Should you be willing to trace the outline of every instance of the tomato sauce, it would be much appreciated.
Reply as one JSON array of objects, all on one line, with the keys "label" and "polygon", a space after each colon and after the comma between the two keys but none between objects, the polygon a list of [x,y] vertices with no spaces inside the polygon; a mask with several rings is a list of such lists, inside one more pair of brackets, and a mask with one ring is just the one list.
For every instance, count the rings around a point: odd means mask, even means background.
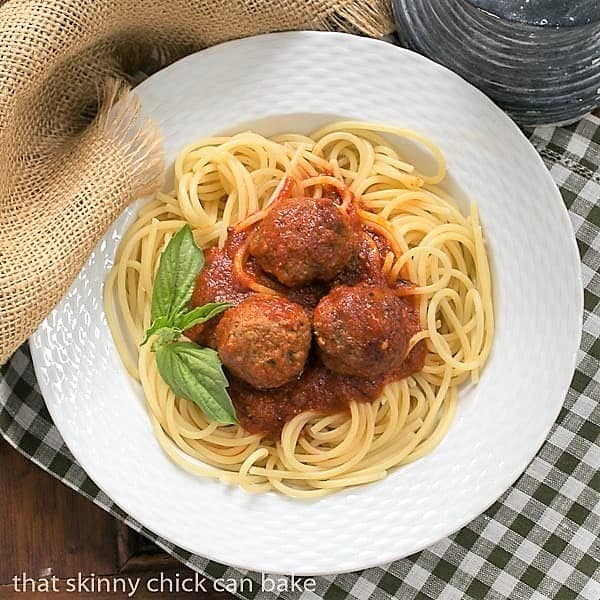
[{"label": "tomato sauce", "polygon": [[[386,383],[404,378],[422,369],[426,352],[424,342],[420,341],[409,353],[398,370],[371,379],[337,374],[327,369],[321,361],[313,345],[305,369],[297,379],[283,386],[272,389],[256,389],[235,377],[225,369],[230,383],[229,392],[240,423],[245,430],[251,433],[260,433],[273,440],[277,439],[285,423],[297,414],[308,410],[323,414],[330,414],[346,410],[351,401],[366,402],[376,400]],[[335,285],[355,285],[359,283],[388,286],[382,271],[383,260],[389,249],[385,240],[362,226],[357,234],[360,238],[355,256],[332,283],[311,285],[296,289],[287,288],[261,270],[253,258],[248,257],[244,267],[245,272],[257,282],[273,289],[283,296],[303,306],[310,315],[321,298]],[[240,280],[234,269],[234,256],[246,241],[252,229],[238,232],[231,228],[223,249],[211,248],[206,254],[206,264],[197,279],[191,302],[192,307],[209,302],[222,301],[238,304],[255,293],[247,287],[247,278]],[[216,348],[215,329],[220,317],[185,332],[188,337],[199,344]],[[419,316],[409,296],[403,299],[403,321],[409,338],[420,330]],[[414,284],[400,279],[395,286],[409,286]]]},{"label": "tomato sauce", "polygon": [[[369,379],[337,374],[327,369],[322,363],[315,352],[312,352],[304,372],[298,379],[281,387],[269,390],[258,390],[238,379],[230,377],[229,391],[240,423],[249,433],[262,433],[271,439],[276,440],[285,424],[296,415],[308,410],[323,414],[330,414],[346,410],[351,401],[370,402],[379,397],[386,383],[399,380],[422,369],[425,356],[425,345],[420,341],[408,355],[400,369],[386,375]],[[418,325],[415,332],[419,330]]]}]

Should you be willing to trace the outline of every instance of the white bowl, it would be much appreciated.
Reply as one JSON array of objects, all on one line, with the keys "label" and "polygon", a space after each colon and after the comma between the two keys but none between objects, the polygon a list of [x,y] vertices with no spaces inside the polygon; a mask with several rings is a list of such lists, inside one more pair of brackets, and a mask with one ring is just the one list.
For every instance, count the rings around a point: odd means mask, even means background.
[{"label": "white bowl", "polygon": [[316,501],[294,501],[274,493],[252,496],[241,489],[186,474],[163,454],[152,432],[140,387],[128,377],[115,349],[102,307],[102,288],[123,232],[135,217],[136,205],[126,210],[101,241],[62,302],[48,317],[30,341],[39,384],[52,416],[74,456],[100,488],[122,508],[149,529],[185,549],[229,565],[276,573],[321,574],[366,568],[408,555],[455,531],[487,508],[521,473],[541,445],[559,411],[574,369],[582,319],[582,289],[579,259],[570,223],[560,195],[539,157],[515,125],[486,97],[449,71],[416,54],[382,42],[340,34],[303,32],[261,36],[227,43],[190,56],[155,74],[137,88],[145,113],[156,120],[163,134],[169,159],[195,138],[251,126],[264,134],[295,130],[305,132],[339,117],[379,121],[415,129],[434,139],[448,159],[449,185],[462,201],[470,197],[478,202],[492,263],[497,332],[492,353],[478,386],[461,390],[457,418],[439,447],[417,462],[397,469],[381,482],[344,491]]}]

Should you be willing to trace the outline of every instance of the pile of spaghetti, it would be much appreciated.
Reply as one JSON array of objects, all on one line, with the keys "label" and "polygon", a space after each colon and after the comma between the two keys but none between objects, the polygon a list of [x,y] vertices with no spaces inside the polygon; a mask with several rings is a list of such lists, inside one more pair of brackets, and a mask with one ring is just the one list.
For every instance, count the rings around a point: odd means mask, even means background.
[{"label": "pile of spaghetti", "polygon": [[[447,171],[441,151],[429,140],[412,131],[372,123],[340,122],[328,125],[311,135],[287,134],[267,138],[253,132],[203,139],[186,147],[176,159],[174,191],[160,194],[143,208],[121,242],[116,261],[105,287],[105,307],[115,342],[128,372],[141,382],[156,435],[168,456],[189,472],[239,484],[255,493],[274,489],[294,497],[318,497],[338,489],[383,479],[391,468],[422,458],[440,442],[453,420],[460,385],[467,381],[475,383],[492,347],[494,329],[490,271],[476,205],[466,217],[439,186]],[[414,282],[402,292],[413,297],[422,328],[410,341],[411,348],[421,342],[426,348],[422,370],[385,386],[381,395],[373,402],[350,402],[349,410],[325,415],[305,410],[287,422],[277,440],[247,432],[239,425],[221,425],[209,421],[195,403],[176,397],[160,377],[150,346],[139,346],[150,323],[152,285],[159,258],[172,236],[188,223],[192,229],[196,243],[204,249],[225,244],[229,228],[243,222],[244,228],[260,221],[283,185],[292,178],[303,196],[318,198],[331,186],[350,191],[362,225],[388,241],[389,250],[383,260],[382,271],[391,285],[400,278]],[[391,146],[394,135],[422,144],[434,157],[438,167],[434,174],[420,173]]]}]

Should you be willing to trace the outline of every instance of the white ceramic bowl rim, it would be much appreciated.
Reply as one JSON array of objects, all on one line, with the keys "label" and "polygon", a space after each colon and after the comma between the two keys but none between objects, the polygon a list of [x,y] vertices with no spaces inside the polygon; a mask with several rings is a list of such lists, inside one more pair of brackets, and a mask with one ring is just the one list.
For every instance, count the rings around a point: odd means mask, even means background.
[{"label": "white ceramic bowl rim", "polygon": [[[477,199],[492,261],[497,331],[494,348],[478,387],[462,390],[457,417],[441,446],[421,460],[392,472],[385,480],[310,502],[293,501],[273,493],[258,496],[183,472],[163,454],[153,435],[139,387],[128,377],[116,353],[102,307],[102,286],[124,231],[134,218],[136,207],[130,207],[108,231],[62,301],[31,338],[32,354],[40,387],[51,414],[72,453],[96,484],[130,515],[153,532],[187,550],[233,566],[275,573],[318,574],[358,570],[409,555],[452,533],[482,512],[519,476],[540,447],[560,409],[571,379],[579,344],[583,306],[580,263],[569,218],[558,191],[536,152],[517,128],[491,101],[456,75],[418,55],[383,42],[335,33],[297,32],[259,36],[223,44],[187,57],[154,75],[137,87],[144,113],[154,118],[163,133],[169,159],[194,138],[252,126],[266,135],[288,130],[309,131],[340,116],[411,127],[433,138],[446,155],[450,172],[447,184],[466,208],[466,197]],[[426,158],[416,152],[417,163],[425,164]]]}]

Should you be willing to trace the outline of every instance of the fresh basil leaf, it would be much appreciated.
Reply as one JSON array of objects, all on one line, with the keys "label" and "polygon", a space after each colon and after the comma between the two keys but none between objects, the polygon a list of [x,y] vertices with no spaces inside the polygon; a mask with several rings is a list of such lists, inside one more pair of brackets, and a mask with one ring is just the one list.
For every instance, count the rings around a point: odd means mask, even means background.
[{"label": "fresh basil leaf", "polygon": [[165,327],[157,330],[156,334],[158,338],[155,342],[152,347],[152,351],[155,352],[158,347],[162,345],[169,344],[176,341],[180,338],[182,333],[180,330],[169,327]]},{"label": "fresh basil leaf", "polygon": [[177,342],[160,346],[156,347],[156,357],[158,369],[164,381],[177,396],[196,403],[202,410],[209,420],[224,424],[233,424],[238,423],[233,405],[227,391],[228,382],[222,370],[222,366],[217,352],[209,348],[202,348],[190,342]]},{"label": "fresh basil leaf", "polygon": [[199,307],[196,307],[189,311],[176,316],[174,320],[174,326],[183,331],[195,325],[203,323],[211,319],[224,311],[228,308],[232,306],[230,303],[222,302],[217,303],[209,303]]},{"label": "fresh basil leaf", "polygon": [[196,246],[190,226],[186,224],[169,242],[166,248],[161,255],[157,273],[154,280],[152,295],[151,316],[152,322],[161,317],[167,317],[171,324],[177,314],[185,308],[192,294],[195,280],[204,263],[204,258],[202,250]]},{"label": "fresh basil leaf", "polygon": [[145,333],[144,339],[140,345],[142,346],[146,344],[150,337],[156,333],[161,329],[170,327],[170,321],[167,316],[163,316],[155,319]]},{"label": "fresh basil leaf", "polygon": [[150,327],[145,333],[145,337],[140,346],[145,345],[151,336],[163,330],[162,343],[166,343],[170,341],[175,341],[183,331],[189,329],[195,325],[203,323],[211,319],[232,306],[230,303],[222,302],[217,303],[209,303],[186,312],[182,311],[172,320],[167,317],[159,317],[153,321]]}]

